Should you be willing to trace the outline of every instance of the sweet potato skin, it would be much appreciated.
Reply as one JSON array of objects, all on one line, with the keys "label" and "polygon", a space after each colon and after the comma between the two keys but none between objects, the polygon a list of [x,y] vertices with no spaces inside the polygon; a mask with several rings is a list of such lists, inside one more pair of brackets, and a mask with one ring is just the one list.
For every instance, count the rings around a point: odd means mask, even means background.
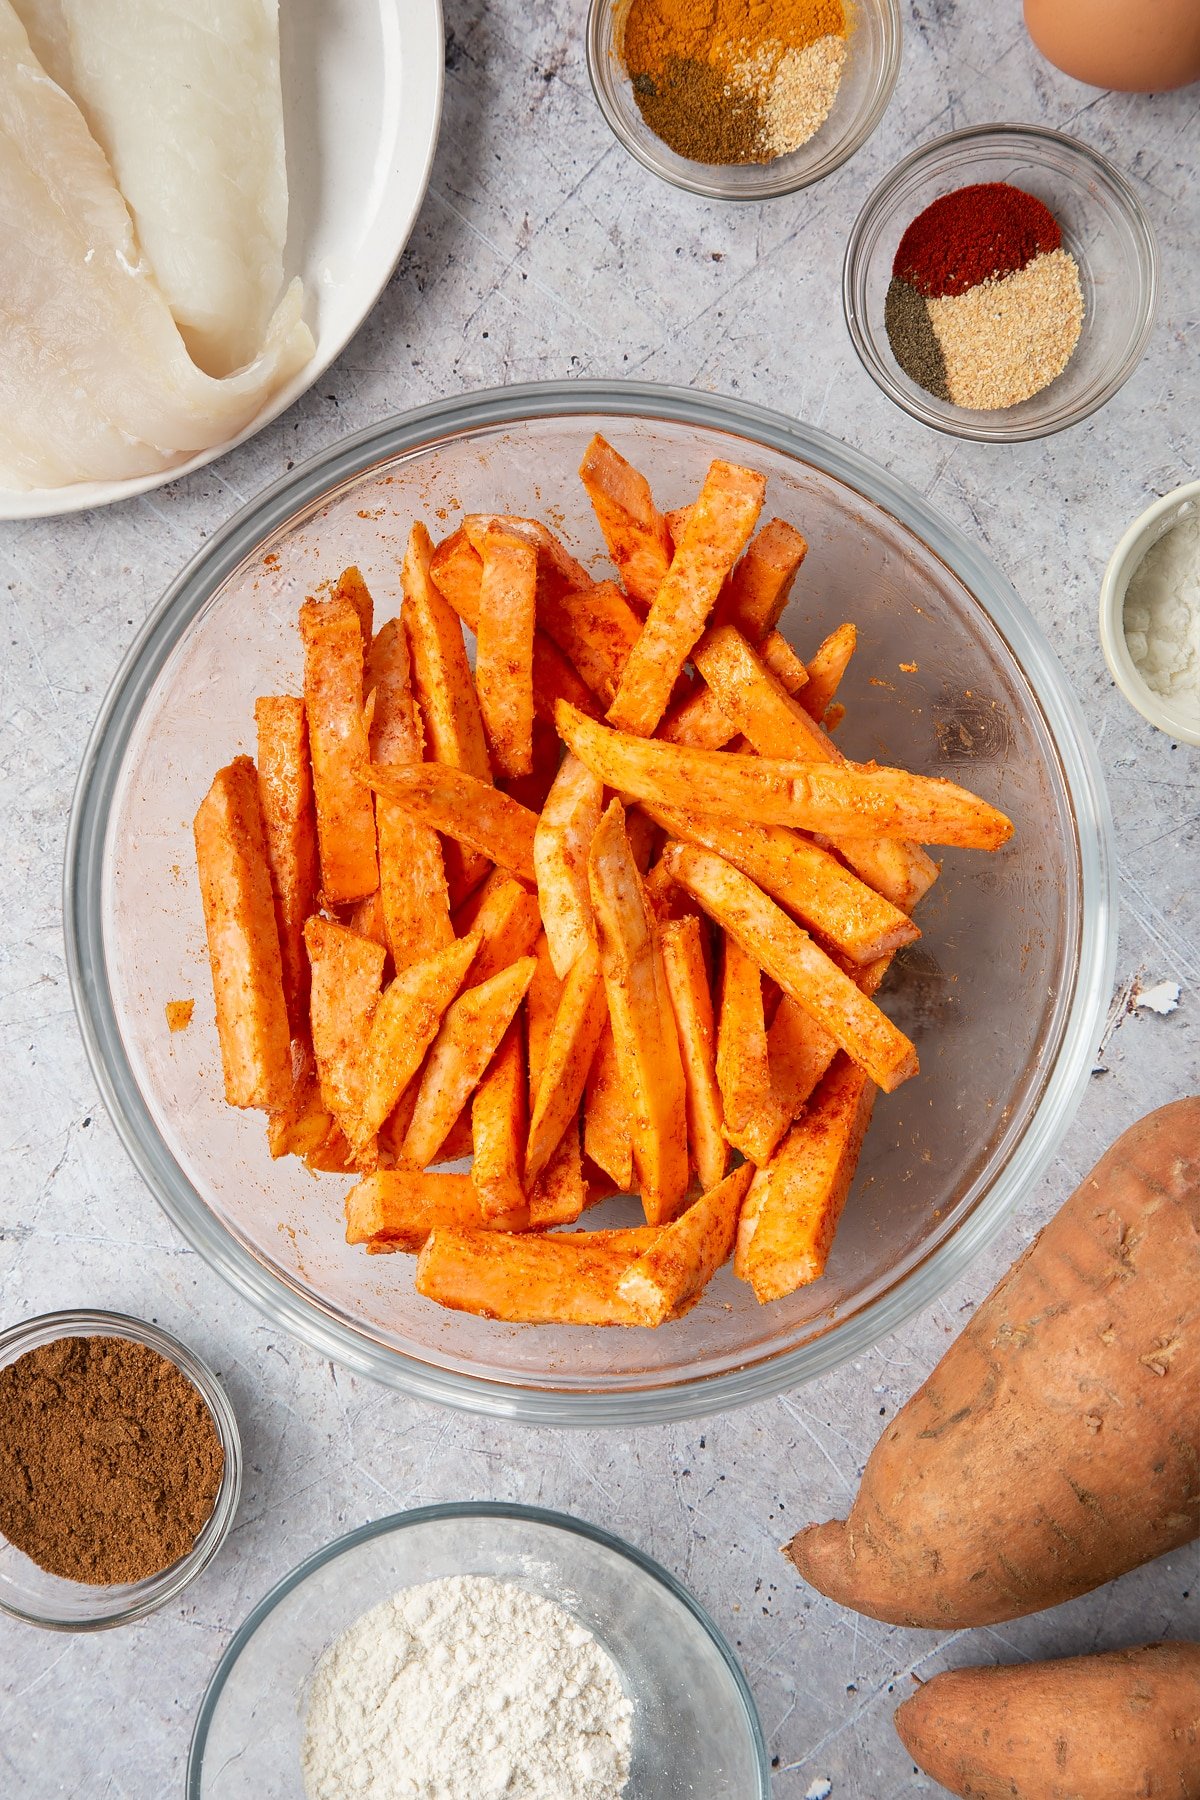
[{"label": "sweet potato skin", "polygon": [[1071,1599],[1195,1537],[1200,1527],[1200,1136],[1200,1095],[1159,1108],[1120,1137],[978,1310],[967,1328],[874,1448],[848,1520],[807,1527],[786,1548],[802,1576],[827,1596],[877,1619],[914,1627],[969,1627],[1015,1618]]},{"label": "sweet potato skin", "polygon": [[944,1787],[965,1800],[1183,1800],[1200,1800],[1200,1643],[1170,1642],[1017,1666],[967,1668],[940,1672],[895,1711],[896,1730],[914,1762]]}]

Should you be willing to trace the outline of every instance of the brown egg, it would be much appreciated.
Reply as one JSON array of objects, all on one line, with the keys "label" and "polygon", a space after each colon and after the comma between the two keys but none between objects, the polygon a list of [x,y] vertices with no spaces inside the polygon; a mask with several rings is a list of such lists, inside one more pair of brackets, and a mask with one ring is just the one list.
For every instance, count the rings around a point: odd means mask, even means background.
[{"label": "brown egg", "polygon": [[1025,24],[1035,45],[1049,61],[1071,77],[1094,86],[1134,92],[1153,92],[1176,88],[1200,80],[1200,0],[1024,0]]}]

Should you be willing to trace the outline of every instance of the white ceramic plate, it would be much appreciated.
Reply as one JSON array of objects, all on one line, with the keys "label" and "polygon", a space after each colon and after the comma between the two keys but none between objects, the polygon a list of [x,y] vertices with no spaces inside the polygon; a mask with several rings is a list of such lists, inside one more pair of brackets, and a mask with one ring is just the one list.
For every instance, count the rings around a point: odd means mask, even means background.
[{"label": "white ceramic plate", "polygon": [[237,437],[216,445],[167,470],[140,478],[20,491],[0,488],[0,519],[14,520],[71,513],[137,496],[212,462],[277,417],[317,380],[353,336],[385,286],[406,243],[425,194],[437,138],[442,102],[444,49],[441,0],[284,0],[280,7],[283,90],[289,185],[289,226],[284,275],[300,275],[305,285],[305,316],[317,344],[314,358],[277,392]]}]

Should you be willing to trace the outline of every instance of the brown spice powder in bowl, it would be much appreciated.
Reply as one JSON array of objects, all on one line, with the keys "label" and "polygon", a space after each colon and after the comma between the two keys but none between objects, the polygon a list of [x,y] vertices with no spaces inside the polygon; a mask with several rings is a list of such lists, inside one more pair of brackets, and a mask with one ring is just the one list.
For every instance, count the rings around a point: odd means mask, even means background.
[{"label": "brown spice powder in bowl", "polygon": [[823,125],[835,102],[845,63],[848,22],[842,0],[631,0],[621,28],[621,53],[641,115],[652,132],[678,154],[708,165],[767,163],[800,147]]},{"label": "brown spice powder in bowl", "polygon": [[135,1583],[160,1572],[188,1554],[212,1513],[222,1480],[224,1457],[215,1422],[196,1386],[167,1358],[144,1345],[117,1336],[63,1337],[25,1353],[0,1371],[0,1533],[48,1573],[92,1585]]}]

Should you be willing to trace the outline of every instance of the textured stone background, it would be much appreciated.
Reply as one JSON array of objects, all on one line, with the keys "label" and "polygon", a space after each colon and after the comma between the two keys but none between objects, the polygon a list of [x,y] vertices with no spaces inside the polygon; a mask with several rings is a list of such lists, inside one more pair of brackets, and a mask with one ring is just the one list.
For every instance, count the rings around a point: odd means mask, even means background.
[{"label": "textured stone background", "polygon": [[[0,1793],[156,1800],[179,1792],[192,1719],[218,1655],[249,1606],[299,1558],[347,1528],[392,1509],[455,1497],[516,1498],[574,1510],[624,1533],[688,1581],[738,1647],[760,1706],[782,1800],[831,1787],[838,1800],[883,1800],[932,1790],[902,1752],[889,1720],[915,1669],[1083,1650],[1200,1629],[1196,1559],[1183,1555],[1140,1571],[1085,1600],[1008,1628],[947,1638],[886,1628],[838,1611],[793,1580],[776,1547],[791,1527],[845,1508],[877,1431],[926,1373],[1000,1272],[1119,1130],[1152,1106],[1196,1087],[1200,1061],[1199,756],[1145,726],[1112,687],[1095,638],[1096,587],[1112,542],[1150,498],[1199,472],[1197,90],[1148,99],[1087,91],[1047,68],[1025,41],[1015,0],[991,7],[911,0],[900,86],[878,136],[831,180],[794,198],[734,210],[686,197],[655,181],[616,146],[593,103],[582,60],[583,0],[447,0],[448,79],[443,130],[429,197],[397,274],[366,327],[304,402],[222,464],[132,503],[88,516],[0,528],[2,588],[0,1063],[0,1322],[87,1302],[157,1317],[221,1371],[243,1425],[248,1470],[241,1516],[224,1556],[178,1606],[115,1634],[62,1638],[0,1621]],[[760,400],[833,432],[899,470],[982,544],[1016,584],[1068,666],[1099,744],[1119,827],[1122,922],[1118,983],[1096,1075],[1049,1175],[965,1281],[871,1355],[808,1388],[737,1414],[637,1433],[550,1434],[432,1411],[336,1369],[262,1323],[174,1235],[114,1140],[79,1045],[63,966],[59,895],[62,846],[75,769],[104,690],[135,630],[177,569],[246,497],[343,432],[450,392],[542,377],[636,375]],[[871,186],[901,154],[944,129],[995,119],[1047,121],[1102,149],[1133,179],[1159,235],[1165,273],[1161,315],[1145,362],[1108,408],[1081,428],[1041,443],[988,449],[929,434],[890,407],[857,366],[842,323],[838,283],[845,234]],[[1167,1019],[1135,1009],[1137,984],[1167,977],[1182,984],[1181,1006]]]}]

